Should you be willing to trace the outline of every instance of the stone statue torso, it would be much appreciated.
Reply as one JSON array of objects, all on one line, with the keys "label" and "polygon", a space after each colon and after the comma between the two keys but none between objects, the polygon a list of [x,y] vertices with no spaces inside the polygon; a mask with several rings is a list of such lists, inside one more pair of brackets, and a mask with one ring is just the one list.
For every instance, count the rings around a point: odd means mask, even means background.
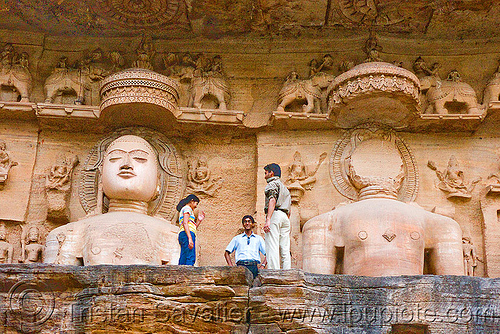
[{"label": "stone statue torso", "polygon": [[337,209],[337,224],[343,232],[343,238],[336,238],[335,242],[337,247],[344,247],[344,274],[358,275],[381,276],[409,274],[407,275],[423,274],[424,260],[424,242],[425,220],[421,211],[417,208],[399,201],[387,199],[366,199]]},{"label": "stone statue torso", "polygon": [[[141,264],[152,265],[171,264],[178,254],[176,241],[178,228],[165,221],[139,213],[129,212],[112,212],[95,216],[57,228],[47,237],[46,262],[53,260],[58,264],[78,264],[80,259],[86,265],[108,264],[112,265],[131,264]],[[64,238],[59,238],[62,242],[57,240],[57,234],[64,233]]]}]

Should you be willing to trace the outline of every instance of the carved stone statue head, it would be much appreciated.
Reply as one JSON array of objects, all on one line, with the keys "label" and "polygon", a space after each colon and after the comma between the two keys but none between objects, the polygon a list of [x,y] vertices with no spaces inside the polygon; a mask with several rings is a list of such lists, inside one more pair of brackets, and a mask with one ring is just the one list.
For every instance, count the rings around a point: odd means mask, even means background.
[{"label": "carved stone statue head", "polygon": [[148,142],[140,137],[132,135],[125,135],[114,140],[108,147],[105,154],[102,170],[102,181],[103,191],[106,196],[111,199],[131,200],[147,202],[151,201],[155,196],[158,183],[158,166],[156,153]]},{"label": "carved stone statue head", "polygon": [[448,75],[447,81],[448,80],[450,80],[455,82],[459,82],[461,81],[461,77],[458,71],[456,70],[452,70]]},{"label": "carved stone statue head", "polygon": [[172,204],[181,198],[182,186],[181,165],[175,149],[164,136],[146,128],[124,128],[116,131],[99,142],[89,154],[83,166],[83,173],[80,188],[80,200],[85,211],[90,214],[100,214],[108,212],[110,200],[127,201],[139,201],[148,203],[147,215],[158,216],[171,221],[177,213]]},{"label": "carved stone statue head", "polygon": [[39,241],[39,231],[37,227],[35,226],[34,226],[30,228],[28,234],[28,242],[31,242],[35,243]]}]

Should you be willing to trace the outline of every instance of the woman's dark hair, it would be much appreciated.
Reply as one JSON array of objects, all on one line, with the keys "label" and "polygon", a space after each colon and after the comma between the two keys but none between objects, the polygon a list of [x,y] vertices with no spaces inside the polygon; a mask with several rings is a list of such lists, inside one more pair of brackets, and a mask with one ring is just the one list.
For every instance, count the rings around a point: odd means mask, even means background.
[{"label": "woman's dark hair", "polygon": [[189,195],[183,199],[180,200],[176,207],[177,211],[180,212],[183,207],[192,201],[198,202],[199,204],[200,200],[196,195],[192,194],[191,194]]}]

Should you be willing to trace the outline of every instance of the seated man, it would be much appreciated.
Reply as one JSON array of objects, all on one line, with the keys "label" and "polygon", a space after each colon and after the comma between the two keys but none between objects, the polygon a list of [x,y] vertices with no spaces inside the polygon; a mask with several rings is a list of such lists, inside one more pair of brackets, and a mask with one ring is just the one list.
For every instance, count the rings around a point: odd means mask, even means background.
[{"label": "seated man", "polygon": [[[262,237],[254,234],[252,230],[255,222],[253,216],[247,215],[242,218],[242,224],[245,232],[234,237],[226,248],[225,253],[225,258],[228,265],[234,266],[230,256],[230,254],[236,251],[235,257],[237,266],[246,266],[252,273],[254,278],[258,275],[258,268],[262,269],[266,266],[265,249],[265,245]],[[259,253],[263,253],[264,257],[262,264]]]}]

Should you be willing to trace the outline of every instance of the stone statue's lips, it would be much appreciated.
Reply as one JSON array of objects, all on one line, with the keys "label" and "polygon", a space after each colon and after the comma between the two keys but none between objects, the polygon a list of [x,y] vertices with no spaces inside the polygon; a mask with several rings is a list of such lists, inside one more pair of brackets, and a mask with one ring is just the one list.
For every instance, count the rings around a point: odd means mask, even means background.
[{"label": "stone statue's lips", "polygon": [[129,178],[131,178],[137,175],[134,172],[127,170],[123,171],[120,171],[118,174],[120,177],[128,179]]}]

